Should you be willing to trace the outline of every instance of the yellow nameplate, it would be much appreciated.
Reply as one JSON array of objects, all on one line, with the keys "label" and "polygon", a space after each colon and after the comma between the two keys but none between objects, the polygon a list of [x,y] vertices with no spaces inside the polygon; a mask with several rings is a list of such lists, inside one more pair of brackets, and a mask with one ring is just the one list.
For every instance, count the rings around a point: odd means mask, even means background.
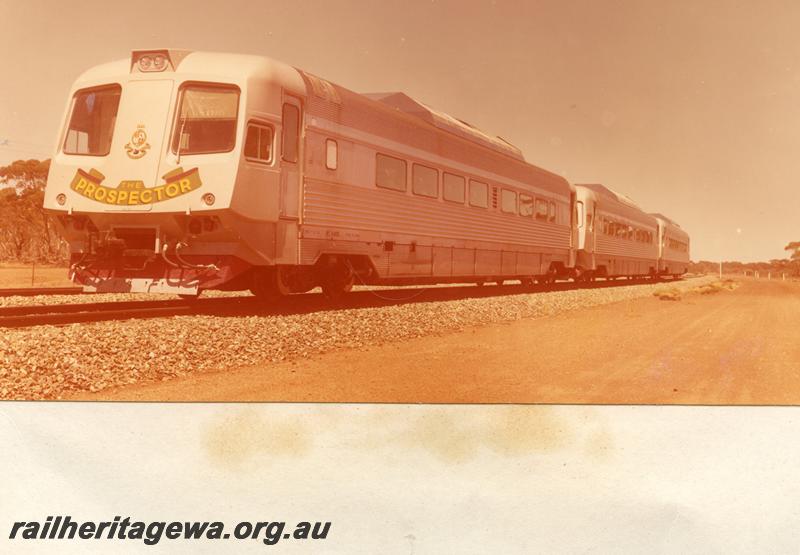
[{"label": "yellow nameplate", "polygon": [[135,205],[150,204],[174,198],[200,188],[202,184],[197,167],[185,172],[181,167],[163,176],[164,184],[149,188],[144,187],[144,182],[127,180],[123,181],[114,189],[100,184],[105,177],[99,172],[93,169],[88,172],[78,169],[70,185],[71,189],[84,197],[107,204],[116,205]]}]

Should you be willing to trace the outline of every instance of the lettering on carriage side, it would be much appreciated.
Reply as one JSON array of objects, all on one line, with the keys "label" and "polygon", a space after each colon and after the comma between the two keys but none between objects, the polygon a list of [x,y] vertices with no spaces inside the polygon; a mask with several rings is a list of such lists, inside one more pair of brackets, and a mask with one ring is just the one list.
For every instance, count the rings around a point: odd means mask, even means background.
[{"label": "lettering on carriage side", "polygon": [[185,171],[180,167],[162,176],[164,183],[147,189],[141,180],[122,180],[115,189],[101,184],[106,177],[94,168],[87,172],[78,169],[70,185],[71,189],[82,196],[101,203],[115,205],[134,205],[151,204],[175,198],[200,188],[202,184],[198,168]]}]

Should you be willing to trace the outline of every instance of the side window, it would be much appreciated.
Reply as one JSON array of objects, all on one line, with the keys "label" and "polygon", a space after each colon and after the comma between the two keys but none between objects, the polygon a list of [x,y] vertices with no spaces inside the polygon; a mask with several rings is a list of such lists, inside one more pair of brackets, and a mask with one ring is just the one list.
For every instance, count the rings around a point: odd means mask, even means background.
[{"label": "side window", "polygon": [[247,132],[244,149],[245,158],[249,160],[268,163],[272,161],[272,148],[274,132],[271,126],[254,123],[250,123],[247,128]]},{"label": "side window", "polygon": [[471,179],[469,183],[469,202],[470,206],[485,208],[488,208],[489,203],[488,194],[488,185],[485,183]]},{"label": "side window", "polygon": [[532,217],[534,210],[534,200],[531,196],[521,193],[520,192],[519,199],[519,215],[525,217]]},{"label": "side window", "polygon": [[335,140],[331,139],[326,139],[326,168],[332,170],[336,170],[338,167],[338,144]]},{"label": "side window", "polygon": [[443,196],[444,200],[463,204],[465,200],[465,178],[445,172],[443,175]]},{"label": "side window", "polygon": [[288,103],[284,103],[282,113],[283,128],[282,137],[282,160],[294,163],[298,162],[299,140],[299,132],[300,116],[298,107]]},{"label": "side window", "polygon": [[501,198],[501,211],[505,213],[516,214],[517,210],[517,193],[513,191],[502,189]]},{"label": "side window", "polygon": [[412,166],[412,191],[414,194],[433,198],[438,198],[438,170],[415,163]]},{"label": "side window", "polygon": [[[548,221],[555,222],[556,218],[556,205],[554,201],[548,201]],[[587,225],[591,228],[591,223],[590,219],[591,215],[587,214]]]},{"label": "side window", "polygon": [[536,214],[535,216],[537,220],[546,221],[548,216],[548,206],[547,201],[541,198],[536,198]]},{"label": "side window", "polygon": [[407,169],[405,161],[389,156],[378,153],[376,156],[376,184],[378,187],[405,192],[407,187],[406,183],[407,179]]}]

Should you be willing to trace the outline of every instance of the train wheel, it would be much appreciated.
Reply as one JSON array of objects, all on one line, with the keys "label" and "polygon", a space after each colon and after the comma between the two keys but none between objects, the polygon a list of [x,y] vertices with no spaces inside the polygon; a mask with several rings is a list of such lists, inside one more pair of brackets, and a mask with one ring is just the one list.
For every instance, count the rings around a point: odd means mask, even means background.
[{"label": "train wheel", "polygon": [[274,268],[263,268],[253,274],[253,281],[250,290],[257,297],[268,302],[273,302],[290,293],[289,289],[286,284],[284,272],[278,267]]},{"label": "train wheel", "polygon": [[523,278],[521,279],[520,280],[520,284],[524,287],[532,287],[536,281],[532,278]]},{"label": "train wheel", "polygon": [[495,284],[498,286],[503,286],[505,282],[505,280],[501,279],[499,279],[495,281]]},{"label": "train wheel", "polygon": [[323,295],[330,301],[337,302],[341,300],[351,291],[355,281],[355,276],[349,265],[337,264],[331,268],[322,284]]}]

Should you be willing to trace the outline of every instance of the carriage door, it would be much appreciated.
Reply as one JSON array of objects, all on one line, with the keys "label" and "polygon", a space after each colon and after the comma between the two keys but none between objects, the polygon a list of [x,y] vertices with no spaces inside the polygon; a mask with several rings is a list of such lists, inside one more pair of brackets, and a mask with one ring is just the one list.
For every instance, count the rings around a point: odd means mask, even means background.
[{"label": "carriage door", "polygon": [[281,219],[298,220],[301,176],[303,115],[302,110],[302,103],[298,98],[284,94],[282,109],[281,165],[281,172],[279,214]]},{"label": "carriage door", "polygon": [[596,201],[593,201],[590,213],[590,220],[588,223],[588,230],[592,235],[592,246],[591,250],[593,254],[596,250],[596,246],[597,242],[595,230],[597,225],[596,222]]}]

